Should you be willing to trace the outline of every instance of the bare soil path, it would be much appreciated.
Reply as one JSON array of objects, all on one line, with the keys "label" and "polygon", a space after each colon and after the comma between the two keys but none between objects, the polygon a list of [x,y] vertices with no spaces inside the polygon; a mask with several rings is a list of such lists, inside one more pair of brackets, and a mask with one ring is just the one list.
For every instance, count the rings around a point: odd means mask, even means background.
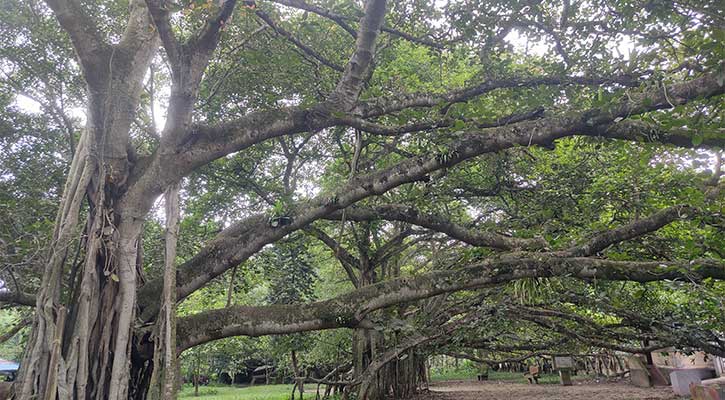
[{"label": "bare soil path", "polygon": [[631,385],[626,382],[601,382],[591,381],[575,382],[573,386],[565,386],[550,384],[533,385],[495,381],[478,382],[474,381],[446,381],[430,384],[430,392],[419,395],[415,400],[554,400],[660,400],[679,399],[669,387],[645,388],[639,388]]}]

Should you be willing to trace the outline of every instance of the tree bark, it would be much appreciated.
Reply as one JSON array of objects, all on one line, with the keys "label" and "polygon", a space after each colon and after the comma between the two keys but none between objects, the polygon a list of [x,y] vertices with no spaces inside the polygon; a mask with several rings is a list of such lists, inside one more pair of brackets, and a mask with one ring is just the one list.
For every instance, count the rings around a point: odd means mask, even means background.
[{"label": "tree bark", "polygon": [[179,185],[175,184],[168,188],[165,194],[166,229],[165,240],[165,254],[164,285],[161,302],[161,312],[157,324],[157,332],[154,350],[154,366],[148,398],[153,400],[160,399],[172,399],[176,397],[177,367],[176,336],[176,251],[179,228],[180,211],[179,206]]},{"label": "tree bark", "polygon": [[[138,242],[144,216],[148,210],[136,208],[137,200],[125,196],[129,175],[135,161],[127,149],[131,121],[138,105],[144,75],[156,50],[155,34],[150,30],[147,10],[140,0],[132,1],[127,30],[118,45],[111,46],[99,43],[94,29],[88,27],[89,22],[73,11],[79,5],[74,1],[55,1],[48,1],[62,26],[69,32],[80,59],[87,85],[87,120],[85,129],[74,154],[55,225],[53,239],[36,303],[35,319],[15,388],[15,397],[22,400],[39,398],[124,400],[128,397],[129,371],[136,300],[136,279]],[[67,263],[68,251],[80,241],[84,257],[77,280],[69,291],[65,291],[61,283]],[[49,346],[56,335],[61,335],[58,357],[52,357]],[[67,308],[67,317],[62,326],[59,310]],[[49,374],[54,375],[56,384],[48,381]],[[87,200],[87,216],[82,205]]]},{"label": "tree bark", "polygon": [[[725,92],[714,74],[645,92],[605,108],[526,121],[490,129],[465,132],[443,153],[410,158],[392,167],[353,179],[332,198],[319,198],[300,208],[291,227],[272,229],[264,216],[254,216],[227,229],[180,269],[178,286],[174,291],[173,252],[168,251],[165,279],[159,284],[147,284],[137,300],[138,249],[144,219],[157,195],[197,167],[268,139],[345,123],[351,115],[369,118],[413,107],[427,107],[465,101],[497,88],[569,83],[599,84],[588,78],[489,81],[471,88],[440,94],[421,94],[359,103],[358,98],[371,69],[377,36],[384,22],[386,1],[368,0],[356,36],[356,49],[330,98],[312,108],[295,107],[251,112],[239,119],[214,126],[192,125],[192,112],[203,73],[236,2],[223,0],[218,10],[188,42],[181,43],[171,30],[169,10],[164,1],[132,0],[127,27],[116,46],[106,42],[79,0],[46,0],[75,48],[87,87],[87,125],[76,148],[64,190],[39,291],[35,299],[36,314],[15,389],[18,399],[109,399],[144,398],[152,375],[154,347],[148,333],[134,327],[137,303],[142,303],[143,321],[152,321],[161,314],[156,366],[164,365],[167,373],[173,376],[173,302],[185,297],[266,246],[292,232],[363,199],[421,179],[432,172],[455,165],[479,155],[522,145],[547,145],[559,138],[576,135],[632,139],[648,129],[640,124],[614,122],[636,114],[673,107],[699,97],[710,97]],[[441,272],[364,287],[354,294],[310,305],[306,310],[288,306],[247,308],[239,306],[205,312],[180,321],[179,328],[186,334],[176,350],[228,336],[273,334],[338,327],[358,327],[366,314],[403,301],[410,301],[456,290],[479,288],[525,277],[574,276],[584,279],[625,279],[643,282],[682,277],[693,279],[690,273],[723,278],[722,264],[632,263],[573,257],[593,254],[623,237],[599,236],[590,247],[573,248],[568,254],[543,253],[493,261],[453,273]],[[130,146],[130,125],[138,108],[143,78],[161,40],[173,75],[167,122],[159,147],[140,163]],[[533,248],[520,242],[489,235],[475,235],[449,223],[399,211],[395,218],[430,226],[468,240],[504,249]],[[69,250],[80,244],[83,257],[77,281],[68,288],[62,286]],[[674,211],[628,233],[632,237],[676,218]],[[686,140],[689,132],[674,132],[662,141],[678,144]],[[293,320],[279,321],[269,310],[293,311]],[[159,394],[168,394],[170,380],[163,378]],[[32,299],[17,293],[13,297],[30,304]],[[158,293],[162,293],[166,307],[159,307]]]}]

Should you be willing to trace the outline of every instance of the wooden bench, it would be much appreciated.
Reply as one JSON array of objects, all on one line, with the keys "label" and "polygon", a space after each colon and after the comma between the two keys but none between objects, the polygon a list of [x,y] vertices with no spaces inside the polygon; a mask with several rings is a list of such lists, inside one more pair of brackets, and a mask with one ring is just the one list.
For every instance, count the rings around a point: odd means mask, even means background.
[{"label": "wooden bench", "polygon": [[530,366],[529,369],[528,373],[523,374],[528,380],[529,384],[538,384],[538,380],[540,376],[540,368],[537,366]]}]

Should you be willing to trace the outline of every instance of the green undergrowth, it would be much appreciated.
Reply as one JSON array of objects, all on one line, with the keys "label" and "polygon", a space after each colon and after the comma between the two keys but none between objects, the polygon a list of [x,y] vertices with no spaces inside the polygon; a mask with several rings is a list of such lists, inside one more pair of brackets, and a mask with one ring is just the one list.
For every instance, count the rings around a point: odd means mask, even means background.
[{"label": "green undergrowth", "polygon": [[[179,396],[180,399],[226,400],[289,400],[292,389],[292,385],[262,385],[250,387],[240,387],[224,385],[215,385],[203,386],[199,388],[199,396],[194,396],[194,387],[190,385],[184,385]],[[314,387],[310,387],[305,394],[305,399],[315,399]]]}]

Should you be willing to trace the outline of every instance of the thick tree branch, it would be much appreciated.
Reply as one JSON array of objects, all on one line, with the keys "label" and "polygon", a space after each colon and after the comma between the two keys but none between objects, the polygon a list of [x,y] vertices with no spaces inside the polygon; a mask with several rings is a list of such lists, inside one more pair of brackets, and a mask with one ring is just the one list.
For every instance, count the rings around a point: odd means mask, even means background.
[{"label": "thick tree branch", "polygon": [[[212,54],[216,48],[220,39],[222,29],[232,13],[236,4],[236,0],[223,0],[213,16],[207,19],[201,29],[185,43],[181,44],[173,34],[169,19],[169,10],[170,4],[163,0],[147,0],[149,10],[166,50],[172,73],[172,85],[167,119],[161,139],[160,154],[174,152],[184,139],[184,134],[190,129],[193,107],[198,97],[198,92],[201,81]],[[167,182],[165,186],[175,182]]]},{"label": "thick tree branch", "polygon": [[428,121],[418,122],[397,126],[389,126],[365,120],[365,119],[350,115],[348,116],[340,117],[336,119],[336,124],[348,126],[376,135],[387,136],[399,136],[408,133],[425,131],[452,126],[455,120],[446,118],[436,121]]},{"label": "thick tree branch", "polygon": [[[181,44],[174,34],[170,21],[170,13],[169,11],[172,6],[170,2],[165,0],[146,0],[147,6],[164,48],[170,60],[180,60]],[[177,63],[172,61],[171,68],[174,69],[178,68]]]},{"label": "thick tree branch", "polygon": [[[268,226],[266,216],[260,215],[251,217],[232,225],[206,246],[194,257],[179,267],[179,300],[184,298],[210,280],[245,260],[266,245],[327,215],[347,207],[364,198],[384,193],[392,188],[421,179],[431,172],[456,165],[475,156],[516,146],[539,145],[548,145],[557,139],[587,132],[587,127],[610,124],[619,119],[657,109],[667,108],[700,97],[709,97],[722,94],[725,88],[719,85],[714,75],[706,75],[700,78],[670,86],[665,90],[653,89],[640,94],[633,94],[621,102],[604,109],[596,109],[522,122],[495,128],[472,131],[463,134],[458,141],[451,144],[448,153],[415,157],[402,162],[390,168],[355,178],[340,188],[336,195],[319,197],[293,213],[294,221],[291,225],[277,228]],[[156,307],[150,301],[152,294],[158,292],[158,282],[152,282],[141,289],[140,302],[144,317]],[[253,126],[265,126],[263,120]],[[253,137],[253,132],[248,132],[249,138]]]},{"label": "thick tree branch", "polygon": [[46,0],[47,4],[53,11],[62,28],[69,34],[72,43],[89,84],[101,83],[101,79],[96,79],[99,72],[94,69],[106,70],[110,53],[110,45],[106,43],[94,21],[78,0]]},{"label": "thick tree branch", "polygon": [[356,43],[356,49],[346,67],[343,76],[335,89],[326,102],[326,109],[346,112],[351,110],[357,101],[370,68],[372,64],[376,41],[385,16],[386,6],[386,0],[368,0],[365,6],[364,15],[361,21]]},{"label": "thick tree branch", "polygon": [[583,279],[618,280],[641,282],[680,279],[697,282],[705,278],[725,280],[725,263],[714,260],[698,260],[691,262],[642,262],[616,261],[588,258],[560,258],[543,254],[533,257],[513,257],[490,260],[462,269],[439,271],[413,277],[400,278],[361,288],[329,300],[301,305],[276,305],[255,307],[239,306],[202,312],[179,320],[179,351],[205,342],[231,336],[257,336],[289,333],[357,326],[370,312],[398,304],[432,297],[440,294],[493,286],[524,278],[565,276]]},{"label": "thick tree branch", "polygon": [[700,147],[711,148],[725,148],[725,130],[721,129],[716,136],[706,136],[701,138],[701,142],[697,142],[696,139],[700,134],[697,130],[684,128],[665,130],[659,126],[639,120],[628,120],[607,126],[598,126],[589,128],[590,133],[605,137],[636,141],[656,142],[675,145],[675,146],[687,148],[696,148]]},{"label": "thick tree branch", "polygon": [[[456,119],[444,117],[437,120],[416,122],[397,126],[389,126],[369,121],[365,119],[351,115],[336,118],[336,124],[348,126],[376,135],[387,136],[399,136],[408,133],[426,131],[450,127],[455,124]],[[535,110],[521,113],[516,113],[493,120],[482,122],[471,121],[473,126],[480,128],[491,128],[539,118],[544,114],[544,108],[539,108]]]},{"label": "thick tree branch", "polygon": [[192,40],[191,39],[188,45],[191,49],[191,53],[197,53],[208,59],[210,55],[216,48],[220,38],[221,32],[227,22],[231,16],[236,4],[236,0],[224,0],[219,3],[220,7],[217,13],[211,18],[207,20],[204,26]]},{"label": "thick tree branch", "polygon": [[585,243],[571,248],[566,251],[567,255],[576,257],[594,255],[599,252],[614,244],[632,239],[648,233],[653,232],[672,222],[682,219],[688,218],[698,213],[697,210],[685,205],[678,205],[658,212],[646,218],[634,221],[632,223],[598,234]]}]

